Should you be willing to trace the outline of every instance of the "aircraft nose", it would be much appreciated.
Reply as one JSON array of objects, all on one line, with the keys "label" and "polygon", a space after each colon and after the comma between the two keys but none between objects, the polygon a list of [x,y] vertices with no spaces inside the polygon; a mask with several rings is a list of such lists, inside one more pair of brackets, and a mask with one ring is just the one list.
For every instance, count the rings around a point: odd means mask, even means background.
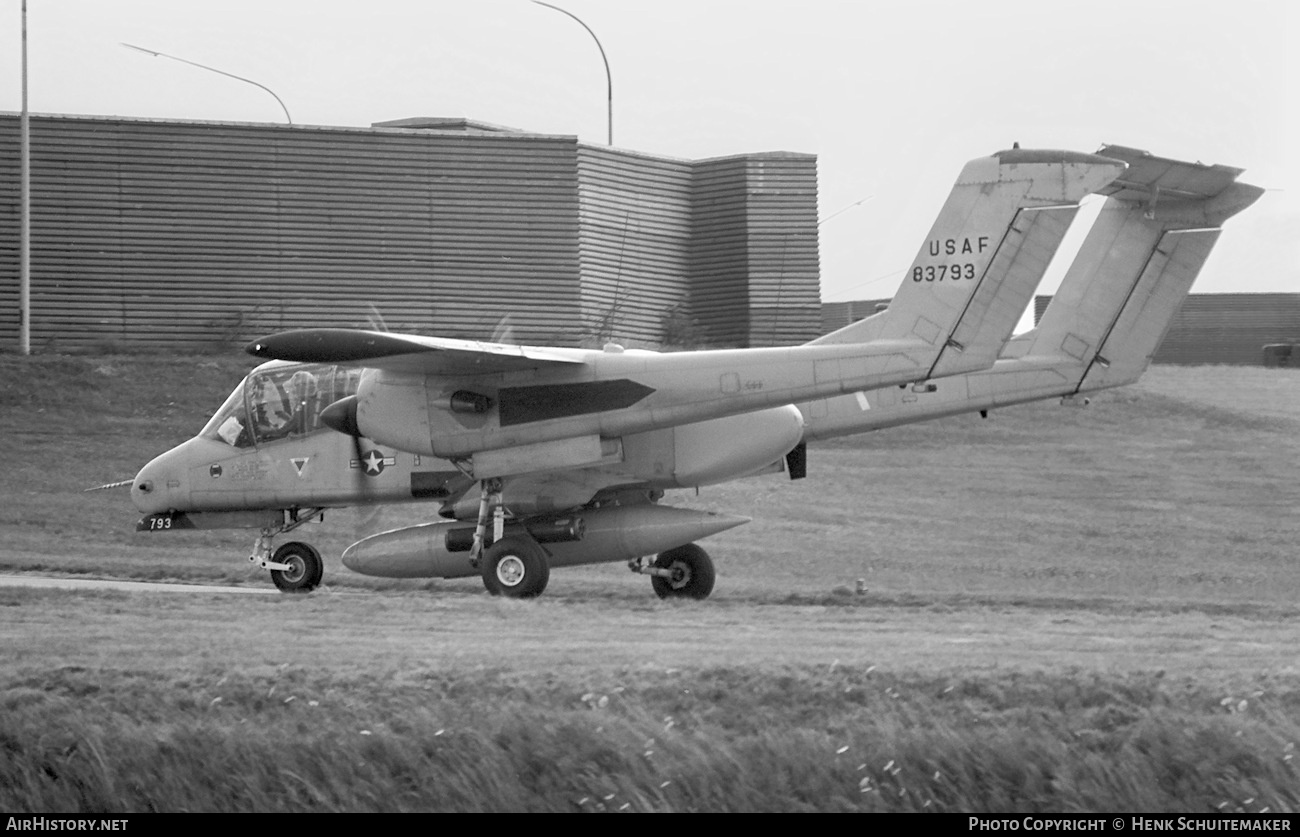
[{"label": "aircraft nose", "polygon": [[138,510],[145,514],[159,513],[178,508],[183,508],[180,498],[183,491],[184,473],[178,466],[176,453],[178,449],[174,449],[154,459],[140,470],[133,481],[131,488],[132,501]]}]

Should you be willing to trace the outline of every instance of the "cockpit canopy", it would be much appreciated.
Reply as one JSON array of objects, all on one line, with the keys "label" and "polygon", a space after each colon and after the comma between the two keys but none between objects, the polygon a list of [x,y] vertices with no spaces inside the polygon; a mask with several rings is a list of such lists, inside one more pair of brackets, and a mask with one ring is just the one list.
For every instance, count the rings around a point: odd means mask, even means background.
[{"label": "cockpit canopy", "polygon": [[231,394],[201,432],[200,436],[222,441],[236,448],[255,446],[278,439],[307,434],[328,429],[320,423],[320,413],[328,405],[347,396],[356,394],[362,370],[317,364],[291,364],[274,362],[262,366],[250,373]]}]

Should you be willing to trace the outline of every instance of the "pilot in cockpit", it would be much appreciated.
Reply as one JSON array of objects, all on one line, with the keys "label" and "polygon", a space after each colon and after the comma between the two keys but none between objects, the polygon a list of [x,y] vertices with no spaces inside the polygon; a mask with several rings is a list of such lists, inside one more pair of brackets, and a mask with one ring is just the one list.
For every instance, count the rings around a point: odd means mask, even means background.
[{"label": "pilot in cockpit", "polygon": [[312,429],[311,424],[315,418],[317,394],[315,377],[305,370],[299,370],[281,384],[272,374],[260,377],[259,386],[252,403],[258,440],[266,441],[305,433]]},{"label": "pilot in cockpit", "polygon": [[304,370],[300,370],[294,373],[286,385],[286,394],[291,410],[285,425],[287,435],[303,434],[312,430],[319,411],[317,403],[318,396],[316,379],[312,374]]}]

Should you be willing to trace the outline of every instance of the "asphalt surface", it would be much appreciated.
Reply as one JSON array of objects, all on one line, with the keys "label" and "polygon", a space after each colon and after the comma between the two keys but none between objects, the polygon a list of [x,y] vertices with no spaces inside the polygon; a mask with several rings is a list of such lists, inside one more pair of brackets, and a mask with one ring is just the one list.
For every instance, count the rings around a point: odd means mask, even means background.
[{"label": "asphalt surface", "polygon": [[224,593],[247,594],[280,594],[276,588],[264,588],[187,584],[63,578],[35,576],[20,576],[0,575],[0,587],[24,587],[29,588],[111,590],[171,593]]}]

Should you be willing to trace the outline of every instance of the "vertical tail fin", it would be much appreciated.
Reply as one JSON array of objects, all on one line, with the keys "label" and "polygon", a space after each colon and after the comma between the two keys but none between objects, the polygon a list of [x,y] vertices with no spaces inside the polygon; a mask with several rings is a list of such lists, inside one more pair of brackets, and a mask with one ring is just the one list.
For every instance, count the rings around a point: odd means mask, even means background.
[{"label": "vertical tail fin", "polygon": [[1113,182],[1124,171],[1125,163],[1103,156],[1070,152],[1014,149],[971,161],[964,168],[888,310],[818,339],[815,343],[853,343],[880,340],[923,340],[940,351],[920,377],[940,377],[990,367],[1018,320],[1083,197]]},{"label": "vertical tail fin", "polygon": [[1122,147],[1106,147],[1101,152],[1131,164],[1125,175],[1101,190],[1109,198],[1037,328],[1008,342],[992,369],[950,377],[910,390],[887,388],[824,399],[798,405],[805,418],[806,442],[863,432],[901,424],[1122,385],[1137,379],[1143,372],[1221,232],[1219,224],[1257,200],[1264,190],[1234,181],[1241,170],[1167,160]]},{"label": "vertical tail fin", "polygon": [[1112,145],[1102,152],[1130,163],[1129,172],[1101,190],[1108,200],[1036,330],[1011,342],[1001,356],[1070,357],[1083,364],[1076,391],[1094,390],[1133,382],[1144,371],[1219,236],[1221,223],[1254,202],[1263,190],[1234,180],[1242,170],[1175,161]]}]

